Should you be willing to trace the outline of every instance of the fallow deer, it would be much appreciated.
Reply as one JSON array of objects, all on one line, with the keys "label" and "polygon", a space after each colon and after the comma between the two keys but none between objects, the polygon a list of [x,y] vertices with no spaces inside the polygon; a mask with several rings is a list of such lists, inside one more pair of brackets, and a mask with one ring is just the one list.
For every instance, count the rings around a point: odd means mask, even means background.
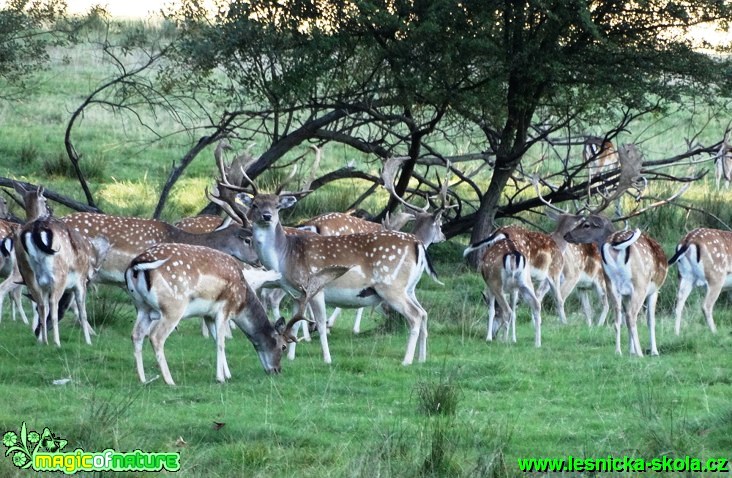
[{"label": "fallow deer", "polygon": [[702,309],[707,323],[712,333],[716,333],[716,328],[713,317],[713,308],[722,290],[732,287],[732,232],[703,228],[699,228],[688,233],[680,241],[672,258],[668,261],[669,265],[677,264],[680,278],[675,309],[675,325],[674,330],[676,335],[680,334],[684,306],[689,295],[693,288],[703,286],[707,288],[706,294],[702,304]]},{"label": "fallow deer", "polygon": [[206,246],[229,254],[243,262],[256,263],[256,255],[251,246],[251,231],[238,225],[232,225],[224,229],[202,234],[194,234],[186,232],[162,221],[130,217],[122,217],[91,213],[77,213],[62,218],[63,222],[86,237],[93,238],[102,236],[108,238],[110,245],[110,250],[99,272],[99,281],[120,285],[124,284],[124,272],[134,258],[150,247],[159,243],[182,243]]},{"label": "fallow deer", "polygon": [[[530,307],[535,330],[535,347],[541,347],[541,304],[535,293],[530,274],[530,269],[527,257],[519,251],[512,239],[500,230],[482,242],[487,246],[480,263],[481,274],[486,284],[483,294],[484,299],[489,308],[486,341],[492,341],[501,327],[506,326],[506,338],[511,330],[512,341],[516,342],[515,326],[516,322],[516,299],[512,307],[507,300],[506,296],[516,297],[520,293]],[[476,247],[470,246],[464,250],[464,257],[474,251]],[[498,322],[494,322],[496,302],[500,313]]]},{"label": "fallow deer", "polygon": [[[561,323],[566,324],[567,320],[564,308],[564,297],[561,290],[562,271],[564,266],[564,260],[561,250],[554,240],[549,235],[536,231],[531,231],[519,226],[512,225],[501,227],[486,239],[474,243],[467,249],[468,253],[485,247],[489,247],[496,243],[496,234],[500,234],[510,239],[517,250],[527,261],[531,276],[539,285],[537,293],[540,303],[548,290],[551,290],[554,297],[557,310]],[[513,308],[516,308],[518,295],[513,294]]]},{"label": "fallow deer", "polygon": [[620,336],[621,332],[621,324],[624,317],[629,331],[630,355],[643,356],[637,329],[637,316],[645,301],[647,309],[647,319],[649,330],[651,355],[658,355],[655,333],[655,308],[658,296],[658,291],[665,280],[667,272],[667,264],[665,254],[658,243],[640,230],[616,232],[612,222],[605,217],[594,214],[586,216],[577,216],[574,228],[565,234],[565,239],[570,242],[583,243],[596,243],[600,251],[609,290],[615,313],[616,353],[621,354]]},{"label": "fallow deer", "polygon": [[556,242],[564,257],[564,264],[562,272],[562,278],[561,293],[565,300],[574,289],[578,290],[583,311],[586,317],[588,325],[592,325],[594,316],[588,294],[590,288],[594,289],[602,305],[602,310],[597,321],[598,325],[604,325],[609,309],[606,282],[602,266],[602,260],[596,244],[582,244],[568,243],[563,236],[575,227],[576,217],[563,212],[559,214],[548,210],[547,215],[556,222],[555,230],[551,234],[552,239]]},{"label": "fallow deer", "polygon": [[590,136],[585,139],[583,150],[583,159],[585,164],[587,164],[588,176],[588,187],[591,187],[593,178],[619,165],[619,155],[614,145],[611,140],[605,138],[594,136]]},{"label": "fallow deer", "polygon": [[[419,342],[419,362],[425,361],[427,350],[427,315],[414,294],[416,285],[425,269],[435,278],[424,244],[409,234],[389,231],[342,236],[286,235],[279,219],[279,211],[294,205],[297,199],[294,195],[258,194],[255,187],[255,196],[241,193],[236,196],[248,210],[247,218],[252,225],[254,246],[263,265],[282,274],[282,286],[295,297],[302,297],[313,277],[330,269],[342,269],[345,273],[325,284],[323,289],[314,294],[311,304],[319,334],[325,363],[331,363],[326,331],[325,303],[348,307],[365,307],[385,302],[406,318],[409,324],[409,335],[403,365],[412,364],[416,346]],[[291,358],[295,344],[290,345]]]},{"label": "fallow deer", "polygon": [[145,337],[149,336],[164,380],[168,385],[175,385],[169,370],[164,351],[165,340],[182,319],[193,316],[204,316],[217,345],[216,378],[221,383],[232,377],[226,360],[224,335],[215,333],[224,329],[224,324],[229,321],[235,322],[255,347],[264,370],[268,373],[279,373],[281,355],[286,346],[284,319],[280,318],[273,326],[252,289],[247,282],[241,264],[228,255],[206,247],[181,244],[160,244],[149,249],[134,259],[125,273],[126,286],[137,308],[137,319],[132,334],[136,367],[140,381],[146,382],[142,356],[142,345]]},{"label": "fallow deer", "polygon": [[64,293],[71,290],[77,307],[86,343],[90,344],[91,327],[87,320],[85,302],[87,285],[97,271],[110,245],[104,238],[97,238],[91,241],[74,231],[61,221],[52,217],[33,217],[39,214],[38,204],[42,204],[43,190],[38,188],[35,198],[26,204],[29,221],[17,233],[17,258],[19,270],[25,284],[38,308],[39,324],[33,324],[40,341],[48,343],[48,322],[53,327],[54,343],[60,347],[58,322],[59,304]]},{"label": "fallow deer", "polygon": [[231,218],[228,217],[225,219],[220,216],[216,215],[203,214],[201,215],[183,218],[172,224],[177,228],[189,233],[200,234],[209,233],[222,228],[228,227],[231,222]]}]

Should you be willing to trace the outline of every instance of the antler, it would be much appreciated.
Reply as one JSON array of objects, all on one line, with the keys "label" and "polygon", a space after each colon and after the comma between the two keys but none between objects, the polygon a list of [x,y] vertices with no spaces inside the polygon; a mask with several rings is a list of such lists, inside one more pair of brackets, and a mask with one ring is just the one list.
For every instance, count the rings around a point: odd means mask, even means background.
[{"label": "antler", "polygon": [[540,191],[539,182],[539,178],[537,174],[533,174],[529,176],[530,183],[532,183],[536,191],[538,199],[551,209],[561,214],[569,214],[568,212],[554,205],[543,197]]},{"label": "antler", "polygon": [[227,215],[238,223],[244,226],[251,226],[246,216],[246,211],[242,210],[238,203],[232,199],[230,200],[222,198],[218,188],[215,186],[212,193],[206,187],[205,194],[208,199],[222,208]]},{"label": "antler", "polygon": [[401,165],[407,158],[403,157],[390,157],[384,164],[381,174],[381,178],[383,183],[383,187],[388,191],[393,198],[401,203],[407,208],[417,212],[426,213],[429,206],[422,207],[422,208],[409,203],[401,197],[395,192],[394,185],[396,173]]}]

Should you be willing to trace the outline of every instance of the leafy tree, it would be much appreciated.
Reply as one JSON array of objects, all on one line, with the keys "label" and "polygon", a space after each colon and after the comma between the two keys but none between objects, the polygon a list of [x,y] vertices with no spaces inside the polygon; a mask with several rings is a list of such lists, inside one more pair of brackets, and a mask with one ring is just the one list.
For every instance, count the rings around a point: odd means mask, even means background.
[{"label": "leafy tree", "polygon": [[[447,226],[452,235],[472,228],[472,239],[485,237],[495,218],[539,204],[535,199],[514,204],[505,196],[506,186],[518,170],[528,148],[563,128],[577,129],[579,124],[616,121],[618,130],[638,115],[689,99],[711,101],[730,92],[730,61],[722,49],[714,56],[695,49],[692,38],[684,35],[692,25],[715,22],[726,28],[732,6],[720,0],[578,1],[578,0],[350,0],[276,2],[270,0],[223,2],[213,19],[193,1],[187,1],[169,17],[178,22],[182,34],[176,52],[178,64],[168,71],[168,81],[186,82],[191,89],[203,89],[220,100],[219,108],[237,112],[240,120],[235,126],[246,138],[264,134],[270,141],[268,150],[249,168],[254,177],[303,141],[336,141],[382,157],[407,156],[396,191],[403,195],[419,161],[453,159],[452,165],[461,182],[467,183],[477,196],[477,211],[464,211]],[[469,175],[455,165],[459,158],[446,158],[442,152],[444,143],[471,144],[470,159],[482,159],[493,171],[486,189],[470,181]],[[553,195],[557,200],[577,198],[583,188],[574,187],[571,173]]]},{"label": "leafy tree", "polygon": [[48,59],[47,48],[58,39],[52,34],[58,20],[64,18],[66,5],[63,0],[11,0],[0,7],[0,86],[0,99],[9,99],[21,93],[25,85],[24,80],[29,73],[45,64]]}]

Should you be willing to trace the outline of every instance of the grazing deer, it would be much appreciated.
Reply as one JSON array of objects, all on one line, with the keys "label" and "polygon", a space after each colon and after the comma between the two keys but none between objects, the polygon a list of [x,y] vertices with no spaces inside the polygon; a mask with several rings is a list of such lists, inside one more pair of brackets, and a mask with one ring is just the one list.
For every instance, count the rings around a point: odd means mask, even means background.
[{"label": "grazing deer", "polygon": [[201,215],[184,218],[172,224],[177,228],[189,233],[200,234],[209,233],[219,229],[228,227],[231,223],[231,219],[229,216],[225,219],[220,216],[216,215],[203,214]]},{"label": "grazing deer", "polygon": [[602,262],[598,248],[595,244],[581,244],[569,243],[564,239],[565,234],[574,228],[577,217],[562,211],[562,215],[550,210],[546,213],[548,217],[556,222],[555,231],[551,233],[551,237],[555,241],[563,255],[564,261],[562,276],[561,292],[564,299],[574,290],[578,290],[583,311],[586,317],[588,325],[592,325],[593,314],[588,293],[589,288],[594,289],[603,306],[597,324],[604,325],[609,308],[606,286],[606,282],[602,266]]},{"label": "grazing deer", "polygon": [[253,263],[257,260],[256,255],[251,246],[251,231],[238,225],[232,225],[223,229],[203,234],[194,234],[186,232],[162,221],[130,217],[122,217],[91,213],[77,213],[61,218],[66,225],[89,238],[104,236],[110,241],[110,250],[99,272],[99,281],[120,285],[124,284],[124,273],[132,260],[151,246],[161,243],[182,243],[206,246],[231,255],[243,262]]},{"label": "grazing deer", "polygon": [[568,242],[585,243],[595,243],[599,248],[606,277],[616,316],[615,324],[616,338],[616,353],[621,354],[620,338],[621,322],[624,318],[629,331],[630,355],[643,356],[637,329],[637,316],[645,301],[647,308],[647,320],[649,329],[651,354],[658,355],[655,334],[655,308],[658,296],[658,291],[665,280],[667,272],[667,264],[665,254],[657,242],[639,230],[615,232],[612,222],[603,216],[593,214],[585,217],[577,216],[575,226],[563,236]]},{"label": "grazing deer", "polygon": [[169,370],[164,351],[165,340],[182,319],[194,316],[204,316],[217,345],[216,378],[220,383],[232,378],[225,355],[225,335],[215,333],[224,329],[224,324],[230,320],[237,324],[254,346],[266,373],[279,373],[281,355],[286,346],[284,319],[280,318],[273,326],[269,321],[261,304],[246,280],[241,264],[230,256],[206,247],[181,244],[160,244],[149,249],[134,259],[125,273],[126,286],[137,308],[137,319],[132,334],[135,361],[140,381],[146,382],[142,356],[142,345],[145,337],[149,336],[164,380],[169,385],[175,385]]},{"label": "grazing deer", "polygon": [[620,159],[619,155],[614,145],[611,140],[594,136],[590,136],[585,139],[583,150],[583,160],[588,169],[588,187],[591,187],[592,178],[609,170],[618,166]]},{"label": "grazing deer", "polygon": [[[248,209],[247,218],[252,225],[254,246],[263,265],[282,274],[282,286],[293,296],[302,297],[313,277],[329,270],[342,269],[342,275],[324,284],[323,288],[315,293],[310,301],[319,334],[325,363],[332,363],[326,336],[325,303],[348,307],[365,307],[385,302],[406,318],[409,324],[409,335],[403,365],[412,364],[416,347],[419,342],[418,361],[426,361],[427,314],[414,296],[416,285],[425,269],[435,277],[423,244],[409,234],[388,231],[343,236],[287,235],[279,219],[279,210],[295,205],[297,198],[292,195],[258,194],[255,187],[255,196],[241,193],[236,196]],[[294,357],[294,342],[290,347],[290,357]]]},{"label": "grazing deer", "polygon": [[[516,295],[521,294],[530,307],[535,330],[535,347],[541,347],[541,303],[535,293],[532,281],[527,257],[519,251],[516,245],[510,237],[499,230],[485,240],[482,246],[488,246],[482,257],[480,265],[481,274],[486,284],[483,294],[484,299],[489,309],[486,341],[492,341],[501,327],[506,326],[506,340],[511,329],[512,341],[516,342],[515,326],[516,322]],[[478,248],[470,246],[464,250],[464,257]],[[496,302],[500,313],[498,322],[494,322]],[[509,295],[514,298],[512,307],[505,298]]]},{"label": "grazing deer", "polygon": [[52,324],[55,345],[60,346],[58,322],[59,310],[59,302],[66,291],[71,291],[75,300],[86,343],[91,344],[90,334],[91,328],[87,320],[85,304],[87,284],[95,274],[108,251],[109,244],[103,237],[90,241],[59,220],[51,217],[34,217],[41,213],[39,205],[43,204],[43,189],[39,188],[26,204],[27,213],[29,221],[17,232],[17,260],[19,270],[25,284],[38,308],[39,324],[33,324],[40,341],[48,344],[48,321]]},{"label": "grazing deer", "polygon": [[694,287],[705,286],[707,289],[702,308],[706,321],[712,333],[716,333],[716,328],[713,317],[713,308],[722,290],[732,286],[732,232],[703,228],[699,228],[688,233],[680,241],[672,258],[668,261],[669,265],[677,264],[680,278],[675,310],[675,334],[679,336],[681,327],[683,309],[690,292]]}]

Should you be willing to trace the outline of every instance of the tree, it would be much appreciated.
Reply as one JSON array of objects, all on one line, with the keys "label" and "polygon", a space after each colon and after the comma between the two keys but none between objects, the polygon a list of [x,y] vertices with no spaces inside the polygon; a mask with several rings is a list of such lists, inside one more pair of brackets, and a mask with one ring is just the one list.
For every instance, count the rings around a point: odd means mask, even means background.
[{"label": "tree", "polygon": [[[517,174],[528,149],[564,129],[576,132],[587,122],[616,123],[613,135],[639,114],[657,112],[669,104],[690,99],[711,101],[730,92],[730,60],[699,52],[683,33],[698,23],[720,22],[726,27],[732,6],[717,0],[677,2],[659,0],[642,2],[557,0],[487,1],[368,0],[315,2],[258,0],[223,4],[212,19],[191,0],[171,15],[182,31],[177,50],[178,65],[169,71],[170,78],[223,99],[220,108],[240,112],[239,133],[248,138],[264,134],[269,142],[266,152],[249,168],[254,177],[304,141],[337,142],[380,156],[407,156],[396,190],[404,194],[418,162],[448,163],[441,144],[462,142],[475,148],[468,153],[493,169],[487,189],[470,180],[470,174],[451,163],[453,171],[477,196],[477,211],[462,211],[447,227],[452,235],[472,228],[472,240],[481,239],[492,229],[494,218],[539,205],[538,198],[511,201],[504,194],[511,178]],[[588,188],[575,187],[576,170],[563,168],[563,181],[553,193],[556,200],[579,198]],[[430,186],[421,175],[421,185]]]},{"label": "tree", "polygon": [[59,40],[56,29],[57,23],[65,18],[66,3],[62,0],[10,0],[0,8],[0,86],[0,99],[9,100],[19,95],[27,85],[24,81],[28,73],[43,66],[48,60],[47,48]]}]

